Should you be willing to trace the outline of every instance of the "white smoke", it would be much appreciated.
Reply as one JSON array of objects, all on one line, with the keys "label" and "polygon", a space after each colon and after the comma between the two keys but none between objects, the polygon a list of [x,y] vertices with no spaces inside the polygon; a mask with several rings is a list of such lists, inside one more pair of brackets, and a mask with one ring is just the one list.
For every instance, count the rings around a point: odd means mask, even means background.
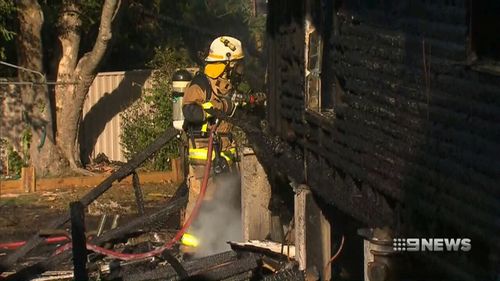
[{"label": "white smoke", "polygon": [[235,175],[224,175],[217,178],[215,185],[216,189],[212,200],[204,200],[197,217],[193,223],[189,232],[199,239],[200,244],[196,250],[195,257],[201,257],[229,250],[230,248],[226,241],[241,241],[242,237],[241,208],[241,190],[239,177]]}]

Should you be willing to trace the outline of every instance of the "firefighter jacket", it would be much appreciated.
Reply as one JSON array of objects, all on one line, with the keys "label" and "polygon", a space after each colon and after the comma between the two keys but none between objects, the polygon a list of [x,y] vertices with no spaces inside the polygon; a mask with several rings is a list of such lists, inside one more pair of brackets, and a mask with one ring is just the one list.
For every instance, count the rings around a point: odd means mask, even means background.
[{"label": "firefighter jacket", "polygon": [[[208,139],[208,135],[202,134],[210,131],[210,122],[211,116],[204,110],[211,107],[229,114],[234,110],[234,105],[229,96],[232,90],[231,84],[226,80],[221,78],[215,79],[207,77],[203,74],[197,74],[184,92],[183,103],[183,108],[184,122],[187,132],[194,135],[194,146],[190,141],[189,155],[190,163],[201,164],[205,163],[207,155]],[[217,133],[221,134],[222,156],[227,160],[232,161],[236,155],[235,145],[226,134],[232,130],[232,126],[229,122],[222,121],[217,129]]]}]

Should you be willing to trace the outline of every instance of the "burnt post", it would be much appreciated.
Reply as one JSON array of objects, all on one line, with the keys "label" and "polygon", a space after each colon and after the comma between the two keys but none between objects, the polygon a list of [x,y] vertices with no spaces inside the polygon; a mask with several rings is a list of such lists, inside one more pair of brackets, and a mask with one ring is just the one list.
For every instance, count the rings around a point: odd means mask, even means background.
[{"label": "burnt post", "polygon": [[[242,158],[240,166],[241,176],[241,191],[242,213],[243,241],[254,240],[264,240],[271,232],[271,221],[272,219],[271,212],[268,207],[271,199],[271,186],[263,167],[259,162],[254,152],[251,148],[244,148],[242,151]],[[281,224],[278,225],[281,229]]]},{"label": "burnt post", "polygon": [[87,256],[85,228],[84,206],[80,201],[70,203],[71,228],[72,244],[73,259],[74,269],[74,280],[79,281],[88,281],[87,269],[86,268]]},{"label": "burnt post", "polygon": [[144,198],[143,193],[141,188],[139,179],[138,175],[136,171],[135,170],[132,174],[132,180],[135,196],[135,197],[139,215],[143,215],[145,211],[144,208]]},{"label": "burnt post", "polygon": [[329,222],[316,202],[309,187],[305,185],[298,185],[295,189],[294,209],[295,215],[295,235],[296,259],[299,263],[299,270],[305,270],[313,276],[317,276],[321,280],[331,280],[331,267],[329,261],[331,257],[331,227]]}]

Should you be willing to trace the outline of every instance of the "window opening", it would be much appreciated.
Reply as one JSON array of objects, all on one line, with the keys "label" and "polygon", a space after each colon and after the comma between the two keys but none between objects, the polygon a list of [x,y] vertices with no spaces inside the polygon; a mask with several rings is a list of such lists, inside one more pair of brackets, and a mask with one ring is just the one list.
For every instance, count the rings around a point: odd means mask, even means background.
[{"label": "window opening", "polygon": [[498,74],[500,74],[500,37],[499,33],[500,27],[500,17],[497,16],[500,14],[500,1],[496,0],[469,0],[469,41],[468,62],[478,68],[485,70],[489,70]]}]

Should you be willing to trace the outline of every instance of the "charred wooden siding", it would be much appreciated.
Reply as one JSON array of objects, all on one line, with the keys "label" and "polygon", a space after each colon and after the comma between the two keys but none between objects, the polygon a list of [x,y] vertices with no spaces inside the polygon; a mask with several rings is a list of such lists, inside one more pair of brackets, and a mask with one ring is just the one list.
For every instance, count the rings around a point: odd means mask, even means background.
[{"label": "charred wooden siding", "polygon": [[279,95],[271,95],[269,115],[270,123],[271,127],[281,134],[285,134],[286,130],[286,121],[300,122],[304,107],[303,85],[304,67],[303,63],[304,59],[304,33],[302,21],[303,21],[303,7],[292,1],[281,0],[269,2],[270,10],[280,11],[269,17],[268,30],[272,43],[269,47],[270,52],[269,61],[269,67],[274,70],[269,72],[270,86],[273,92],[279,92],[283,94]]},{"label": "charred wooden siding", "polygon": [[[293,58],[304,54],[299,39],[282,43],[289,38],[303,38],[304,30],[289,28],[303,21],[304,14],[286,20],[283,16],[293,5],[285,1],[270,1],[269,25],[270,29],[270,93],[275,96],[270,102],[270,122],[278,135],[283,136],[293,134],[306,159],[306,180],[323,199],[368,225],[390,225],[403,233],[433,237],[440,236],[471,237],[475,248],[485,250],[471,262],[465,257],[460,266],[465,271],[484,281],[496,266],[500,243],[500,103],[500,76],[473,70],[467,62],[468,14],[468,0],[348,1],[336,1],[334,30],[323,30],[323,35],[331,35],[331,41],[323,46],[331,51],[323,63],[329,66],[322,76],[335,74],[342,89],[341,98],[335,102],[335,118],[319,116],[304,109],[303,61]],[[304,7],[304,3],[295,3],[296,7]],[[298,69],[292,73],[282,69]]]}]

